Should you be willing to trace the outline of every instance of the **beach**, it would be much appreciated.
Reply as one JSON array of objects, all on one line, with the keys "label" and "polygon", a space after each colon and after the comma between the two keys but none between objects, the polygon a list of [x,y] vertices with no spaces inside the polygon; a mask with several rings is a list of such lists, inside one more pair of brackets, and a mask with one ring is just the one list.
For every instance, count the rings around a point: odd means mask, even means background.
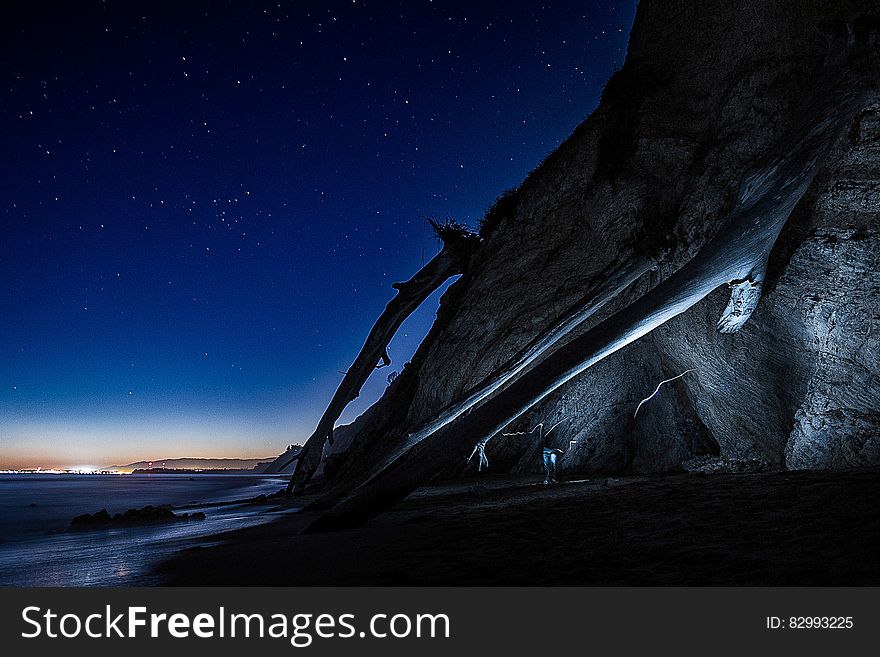
[{"label": "beach", "polygon": [[488,476],[427,486],[360,527],[326,533],[300,534],[319,514],[313,511],[290,515],[274,522],[219,535],[212,545],[191,546],[163,564],[156,573],[164,583],[179,585],[457,585],[759,585],[877,585],[880,581],[880,468],[841,471],[808,471],[749,474],[683,474],[631,477],[594,476],[544,487],[537,477]]}]

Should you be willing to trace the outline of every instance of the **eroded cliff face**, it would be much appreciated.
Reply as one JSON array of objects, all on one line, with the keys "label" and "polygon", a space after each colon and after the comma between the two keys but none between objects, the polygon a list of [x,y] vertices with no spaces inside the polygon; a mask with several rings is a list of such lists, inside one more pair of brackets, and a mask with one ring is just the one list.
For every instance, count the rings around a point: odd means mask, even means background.
[{"label": "eroded cliff face", "polygon": [[[603,285],[603,272],[631,258],[656,258],[657,265],[578,331],[577,335],[639,297],[682,266],[718,231],[737,198],[743,179],[801,116],[815,82],[830,71],[847,77],[858,90],[857,107],[785,226],[771,256],[762,301],[740,332],[728,336],[715,329],[730,292],[722,287],[691,309],[605,359],[559,389],[508,428],[512,432],[529,430],[540,421],[558,425],[548,443],[566,450],[561,466],[568,472],[665,472],[712,458],[787,468],[835,468],[880,463],[880,234],[880,119],[878,9],[876,2],[643,0],[639,6],[625,66],[609,81],[599,108],[535,171],[496,213],[467,274],[446,293],[436,323],[414,358],[380,401],[354,424],[337,432],[336,449],[346,452],[329,458],[325,473],[330,484],[357,478],[412,429],[501,366],[588,290]],[[491,469],[524,471],[539,466],[541,444],[531,435],[495,436],[486,447]],[[667,385],[633,417],[636,407],[659,383],[688,369],[695,370]]]}]

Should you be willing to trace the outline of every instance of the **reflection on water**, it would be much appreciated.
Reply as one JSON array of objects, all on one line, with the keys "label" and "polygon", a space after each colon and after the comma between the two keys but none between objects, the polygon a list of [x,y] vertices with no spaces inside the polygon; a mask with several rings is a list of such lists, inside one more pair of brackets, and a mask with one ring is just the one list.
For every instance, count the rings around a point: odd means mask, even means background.
[{"label": "reflection on water", "polygon": [[[0,477],[0,515],[3,531],[0,546],[0,585],[46,586],[147,585],[161,583],[161,578],[150,571],[159,563],[179,549],[209,544],[206,538],[201,544],[197,539],[228,530],[267,522],[275,517],[262,506],[238,505],[210,506],[211,501],[241,499],[274,492],[281,487],[279,480],[271,477],[209,475],[190,479],[180,475],[169,475],[162,479],[147,475],[148,482],[134,480],[136,476],[74,476],[65,480],[63,475],[53,475],[48,481],[41,479],[9,481],[9,477]],[[164,503],[178,505],[194,503],[187,511],[204,511],[206,520],[147,526],[71,532],[65,529],[73,516],[106,508],[113,514],[129,508]]]}]

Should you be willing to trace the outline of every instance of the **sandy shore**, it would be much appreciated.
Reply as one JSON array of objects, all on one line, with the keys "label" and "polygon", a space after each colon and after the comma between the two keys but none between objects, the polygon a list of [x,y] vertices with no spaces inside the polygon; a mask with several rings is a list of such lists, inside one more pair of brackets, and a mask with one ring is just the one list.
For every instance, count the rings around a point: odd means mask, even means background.
[{"label": "sandy shore", "polygon": [[758,474],[674,475],[650,477],[597,477],[545,487],[535,478],[487,477],[432,486],[416,493],[360,528],[320,534],[297,535],[316,515],[306,512],[272,523],[223,535],[223,544],[186,550],[160,568],[170,583],[180,585],[878,585],[880,575],[880,467],[842,472],[783,472]]}]

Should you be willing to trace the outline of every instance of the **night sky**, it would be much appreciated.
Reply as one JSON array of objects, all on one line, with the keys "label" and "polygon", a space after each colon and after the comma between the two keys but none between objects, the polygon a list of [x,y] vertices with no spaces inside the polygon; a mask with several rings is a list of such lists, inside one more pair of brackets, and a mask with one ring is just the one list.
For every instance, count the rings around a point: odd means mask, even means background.
[{"label": "night sky", "polygon": [[[449,214],[474,226],[499,192],[516,185],[595,108],[602,85],[624,59],[636,0],[528,3],[376,2],[351,1],[315,3],[203,2],[21,2],[2,10],[0,57],[2,75],[0,189],[0,467],[99,465],[180,456],[266,457],[306,438],[392,292],[391,282],[406,279],[437,251],[424,217]],[[435,295],[401,330],[389,349],[394,364],[376,374],[342,418],[349,422],[381,394],[389,371],[400,369],[429,328],[439,295]]]}]

